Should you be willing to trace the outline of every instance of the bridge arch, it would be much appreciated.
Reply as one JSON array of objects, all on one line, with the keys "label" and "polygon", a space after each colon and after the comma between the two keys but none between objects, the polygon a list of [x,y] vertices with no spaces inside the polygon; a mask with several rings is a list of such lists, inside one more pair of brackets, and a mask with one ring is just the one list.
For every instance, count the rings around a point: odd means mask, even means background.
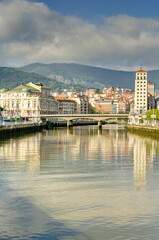
[{"label": "bridge arch", "polygon": [[62,119],[66,121],[68,126],[72,126],[73,124],[73,120],[84,119],[88,119],[93,120],[98,122],[98,126],[102,127],[102,121],[104,121],[110,119],[127,118],[129,117],[129,114],[66,114],[68,115],[64,114],[57,114],[51,115],[47,114],[49,115],[41,115],[41,118],[44,119]]}]

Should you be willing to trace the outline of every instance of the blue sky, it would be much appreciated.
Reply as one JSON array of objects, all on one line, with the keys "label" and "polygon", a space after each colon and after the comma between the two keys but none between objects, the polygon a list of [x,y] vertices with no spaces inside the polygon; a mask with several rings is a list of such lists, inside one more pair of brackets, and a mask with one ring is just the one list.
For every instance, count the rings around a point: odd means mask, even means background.
[{"label": "blue sky", "polygon": [[132,1],[120,0],[44,0],[0,0],[0,66],[21,66],[35,62],[49,63],[58,62],[77,63],[103,67],[111,69],[136,70],[141,64],[148,69],[159,69],[159,0],[136,0]]},{"label": "blue sky", "polygon": [[[64,15],[74,15],[81,18],[89,20],[94,20],[96,17],[101,16],[113,16],[121,14],[124,14],[132,16],[141,18],[146,17],[158,18],[159,16],[159,1],[157,0],[104,0],[38,0],[38,2],[42,2],[46,4],[52,9]],[[33,3],[37,1],[33,0]]]}]

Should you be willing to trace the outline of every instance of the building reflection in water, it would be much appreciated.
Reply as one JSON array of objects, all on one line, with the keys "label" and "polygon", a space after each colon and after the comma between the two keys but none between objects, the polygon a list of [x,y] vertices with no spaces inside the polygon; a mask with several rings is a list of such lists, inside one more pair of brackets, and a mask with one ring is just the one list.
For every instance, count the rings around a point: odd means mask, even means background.
[{"label": "building reflection in water", "polygon": [[134,183],[138,190],[143,190],[146,184],[146,171],[153,168],[153,159],[156,153],[156,150],[158,146],[158,141],[131,134],[127,135],[126,131],[118,126],[108,126],[104,129],[99,130],[95,127],[85,128],[80,127],[68,129],[63,128],[56,130],[48,131],[41,133],[32,134],[21,137],[11,139],[0,142],[0,169],[12,169],[15,171],[37,171],[45,170],[48,166],[53,168],[61,158],[66,168],[68,157],[71,161],[82,160],[87,160],[87,164],[94,164],[95,161],[112,164],[120,164],[120,166],[124,166],[124,164],[131,162],[130,156],[133,155],[134,161]]},{"label": "building reflection in water", "polygon": [[13,138],[6,140],[0,142],[0,169],[8,171],[12,170],[13,171],[39,171],[40,167],[40,159],[41,161],[40,152],[41,147],[40,142],[42,137],[41,133],[35,133],[33,134],[29,134],[24,136],[16,137],[18,138]]},{"label": "building reflection in water", "polygon": [[[2,181],[1,188],[0,210],[3,210],[3,222],[1,222],[1,228],[7,232],[9,236],[13,236],[19,228],[22,232],[26,230],[31,234],[35,230],[41,234],[42,228],[46,229],[46,226],[51,228],[56,227],[56,231],[61,235],[61,223],[65,223],[66,230],[73,228],[78,228],[82,232],[83,228],[93,235],[88,239],[99,239],[99,236],[94,236],[93,229],[100,233],[104,230],[102,239],[105,239],[106,230],[109,229],[112,234],[116,231],[116,239],[118,238],[121,226],[127,228],[129,223],[129,231],[133,226],[141,226],[141,213],[147,216],[155,212],[158,207],[158,202],[153,199],[149,194],[145,197],[144,193],[139,195],[136,190],[145,190],[147,174],[153,170],[153,162],[156,155],[159,144],[157,141],[131,134],[127,134],[125,130],[117,126],[103,126],[103,130],[98,130],[97,127],[76,127],[69,130],[65,128],[55,129],[41,133],[36,133],[0,142],[0,170],[6,174],[1,174]],[[31,223],[29,229],[21,219],[24,214]],[[148,218],[143,216],[146,222],[146,226],[150,226]],[[133,187],[133,173],[134,175],[134,184],[136,188]],[[127,239],[131,236],[127,236],[120,239]],[[7,174],[7,171],[12,171],[12,174]],[[10,222],[10,229],[7,227]],[[156,179],[153,175],[152,180]]]},{"label": "building reflection in water", "polygon": [[134,183],[137,191],[138,190],[145,190],[146,182],[146,174],[147,170],[149,170],[153,168],[153,159],[158,146],[157,141],[149,138],[141,137],[137,135],[131,135],[130,133],[129,137],[132,141],[134,145],[133,151],[134,153]]}]

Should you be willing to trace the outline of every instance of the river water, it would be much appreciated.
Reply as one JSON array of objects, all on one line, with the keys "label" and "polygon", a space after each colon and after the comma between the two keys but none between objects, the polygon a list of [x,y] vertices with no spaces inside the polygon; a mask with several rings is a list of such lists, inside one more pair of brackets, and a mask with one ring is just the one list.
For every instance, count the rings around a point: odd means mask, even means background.
[{"label": "river water", "polygon": [[35,133],[8,139],[0,141],[0,239],[25,239],[80,240],[89,240],[148,239],[159,239],[159,141],[127,133],[125,128],[117,125],[105,125],[102,130],[98,130],[96,126],[75,127],[69,130],[65,128],[61,128],[39,133]]}]

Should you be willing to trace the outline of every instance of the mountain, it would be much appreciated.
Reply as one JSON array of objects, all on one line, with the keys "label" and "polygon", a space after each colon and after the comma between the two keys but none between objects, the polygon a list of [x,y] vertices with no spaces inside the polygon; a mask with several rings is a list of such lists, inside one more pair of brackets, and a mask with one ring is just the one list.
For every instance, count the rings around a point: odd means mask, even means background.
[{"label": "mountain", "polygon": [[[20,70],[28,72],[37,73],[47,77],[51,79],[54,79],[60,82],[76,85],[77,84],[83,85],[89,88],[91,87],[98,88],[102,89],[103,87],[112,86],[118,86],[122,88],[129,88],[134,89],[135,81],[135,72],[133,72],[113,70],[102,68],[84,65],[68,63],[56,63],[50,64],[34,63],[20,68]],[[148,72],[148,80],[153,82],[155,83],[157,88],[159,88],[159,70],[153,70]]]},{"label": "mountain", "polygon": [[50,78],[59,81],[70,84],[75,84],[73,85],[80,84],[85,86],[88,88],[99,88],[101,89],[108,86],[118,86],[126,88],[128,87],[130,88],[134,88],[134,76],[135,76],[134,72],[128,72],[111,70],[102,68],[84,65],[76,64],[59,63],[47,64],[38,63],[34,63],[20,68],[20,70],[28,72],[32,72],[37,73]]},{"label": "mountain", "polygon": [[[45,85],[49,87],[53,90],[72,89],[72,85],[69,85],[64,83],[60,83],[60,82],[46,77],[35,73],[31,73],[18,70],[17,70],[13,68],[4,67],[0,67],[0,88],[7,87],[5,88],[10,88],[14,87],[18,85],[22,82],[25,84],[31,81],[34,82],[40,82]],[[79,88],[80,90],[84,88],[85,87],[80,86],[76,86],[77,90]]]},{"label": "mountain", "polygon": [[[25,84],[31,81],[36,82],[40,82],[49,87],[53,90],[72,89],[84,90],[86,88],[99,88],[101,89],[108,86],[118,86],[122,88],[129,88],[134,89],[135,77],[135,72],[120,71],[101,68],[77,64],[71,64],[60,63],[62,64],[56,63],[50,64],[34,63],[17,69],[5,67],[0,67],[0,88],[3,87],[11,88],[16,86],[22,82]],[[148,80],[153,82],[156,86],[155,85],[156,89],[159,89],[159,70],[148,71]]]}]

